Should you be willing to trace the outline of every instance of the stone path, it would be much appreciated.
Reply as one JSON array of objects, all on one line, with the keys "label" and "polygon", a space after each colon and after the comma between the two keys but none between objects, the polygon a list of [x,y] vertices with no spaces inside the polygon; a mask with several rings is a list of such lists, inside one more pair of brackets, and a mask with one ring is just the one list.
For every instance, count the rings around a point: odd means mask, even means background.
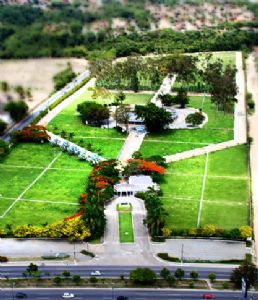
[{"label": "stone path", "polygon": [[119,154],[117,159],[121,161],[126,161],[131,158],[134,152],[139,150],[142,143],[146,134],[146,132],[141,132],[131,131],[126,139],[124,144]]},{"label": "stone path", "polygon": [[251,117],[250,115],[249,122],[249,133],[253,140],[250,151],[251,174],[252,178],[252,192],[253,214],[253,224],[255,239],[255,259],[256,265],[258,262],[257,256],[258,246],[258,127],[257,129],[258,123],[258,76],[256,68],[255,59],[254,54],[251,54],[247,61],[247,88],[248,92],[252,93],[255,104],[255,111]]}]

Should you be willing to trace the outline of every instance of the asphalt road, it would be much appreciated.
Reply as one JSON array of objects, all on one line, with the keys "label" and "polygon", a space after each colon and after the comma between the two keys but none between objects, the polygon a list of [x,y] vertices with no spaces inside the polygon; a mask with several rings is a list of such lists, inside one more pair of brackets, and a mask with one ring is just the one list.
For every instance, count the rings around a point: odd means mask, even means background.
[{"label": "asphalt road", "polygon": [[[40,300],[49,300],[47,299],[56,300],[61,299],[64,292],[74,293],[74,300],[80,300],[84,299],[91,300],[115,300],[119,296],[127,296],[129,300],[142,300],[149,299],[147,300],[178,299],[176,300],[185,299],[191,300],[196,299],[202,299],[202,295],[205,293],[212,293],[216,299],[228,299],[226,300],[235,299],[243,299],[240,292],[224,292],[226,291],[214,292],[215,291],[210,292],[197,290],[173,290],[165,289],[161,290],[157,289],[156,290],[152,289],[119,289],[113,288],[113,292],[111,288],[109,289],[41,289],[14,289],[13,294],[11,289],[0,290],[0,300],[13,300],[12,296],[14,295],[14,300],[17,292],[22,292],[27,294],[27,299]],[[258,295],[254,294],[252,299],[258,299]]]},{"label": "asphalt road", "polygon": [[15,125],[10,129],[6,131],[6,133],[1,137],[6,141],[10,140],[10,136],[13,131],[20,130],[29,125],[33,120],[36,117],[40,114],[40,112],[46,109],[53,103],[58,99],[78,85],[86,78],[90,76],[90,72],[89,69],[78,76],[71,82],[62,89],[57,92],[45,101],[30,114],[20,122]]},{"label": "asphalt road", "polygon": [[[89,276],[92,271],[98,270],[102,273],[102,277],[118,277],[122,274],[125,276],[129,276],[131,270],[135,269],[135,266],[92,266],[70,265],[62,265],[64,266],[56,265],[40,265],[39,269],[41,273],[41,277],[49,277],[59,275],[65,270],[69,270],[72,275],[80,275],[81,277],[85,277]],[[185,270],[185,278],[190,278],[190,272],[194,270],[199,272],[199,279],[207,279],[210,272],[211,273],[215,273],[218,279],[224,280],[229,279],[233,268],[229,266],[225,268],[213,267],[194,267],[185,266],[181,267]],[[0,264],[0,278],[6,278],[7,275],[10,278],[18,278],[23,277],[23,272],[25,272],[27,267],[25,266],[12,266],[8,265]],[[160,271],[163,267],[152,266],[148,266],[159,275]],[[180,266],[167,267],[172,273]]]}]

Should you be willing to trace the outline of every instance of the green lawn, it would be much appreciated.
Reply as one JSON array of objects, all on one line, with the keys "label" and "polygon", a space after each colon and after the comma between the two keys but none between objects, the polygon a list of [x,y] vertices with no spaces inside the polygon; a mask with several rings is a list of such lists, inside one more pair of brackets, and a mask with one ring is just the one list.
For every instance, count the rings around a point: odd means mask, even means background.
[{"label": "green lawn", "polygon": [[[78,200],[79,196],[84,190],[87,179],[92,168],[85,162],[79,161],[76,157],[60,152],[59,148],[54,148],[47,144],[40,145],[27,143],[29,144],[18,144],[0,166],[1,185],[0,186],[0,215],[4,214],[10,205],[15,204],[9,212],[2,218],[0,218],[0,228],[8,224],[18,225],[27,224],[32,224],[39,225],[46,222],[50,223],[61,219],[77,211],[78,207]],[[41,174],[57,156],[58,158],[45,173]],[[20,197],[18,201],[15,200]]]},{"label": "green lawn", "polygon": [[201,156],[177,162],[171,163],[168,168],[165,177],[165,182],[161,184],[161,189],[163,193],[162,199],[166,210],[169,214],[166,218],[166,226],[177,229],[187,229],[197,226],[197,218],[199,210],[203,184],[203,180],[205,180],[202,206],[201,213],[201,225],[208,224],[213,224],[224,229],[230,229],[244,225],[249,224],[249,204],[250,200],[249,189],[250,184],[247,165],[247,147],[243,145],[208,154],[208,162],[207,175],[205,179],[203,178],[205,168],[206,156]]},{"label": "green lawn", "polygon": [[[49,130],[58,134],[62,131],[69,133],[74,132],[74,137],[73,141],[77,143],[86,148],[88,148],[89,144],[93,151],[100,150],[101,155],[107,158],[116,158],[120,151],[124,142],[126,135],[118,132],[114,129],[104,129],[95,127],[91,127],[84,124],[82,122],[77,111],[77,105],[84,101],[93,101],[91,97],[91,92],[86,91],[86,92],[67,107],[60,113],[49,123],[48,128]],[[148,94],[128,94],[127,92],[125,103],[136,104],[145,104],[151,99],[152,95]],[[98,102],[106,104],[113,102],[114,98],[114,92],[112,95],[112,99],[107,100],[99,99],[96,101]]]},{"label": "green lawn", "polygon": [[132,213],[130,212],[118,212],[119,220],[119,232],[120,242],[123,243],[130,243],[134,242],[134,235],[132,221]]},{"label": "green lawn", "polygon": [[213,143],[218,143],[233,139],[234,133],[233,129],[234,121],[233,114],[225,114],[221,111],[217,111],[215,107],[211,102],[209,97],[200,97],[196,96],[194,97],[190,97],[190,101],[189,106],[196,108],[203,108],[203,110],[208,116],[208,122],[200,129],[191,129],[167,130],[159,134],[148,134],[145,138],[140,150],[144,156],[148,157],[149,156],[158,154],[163,156],[166,155],[176,154],[176,153],[203,147]]}]

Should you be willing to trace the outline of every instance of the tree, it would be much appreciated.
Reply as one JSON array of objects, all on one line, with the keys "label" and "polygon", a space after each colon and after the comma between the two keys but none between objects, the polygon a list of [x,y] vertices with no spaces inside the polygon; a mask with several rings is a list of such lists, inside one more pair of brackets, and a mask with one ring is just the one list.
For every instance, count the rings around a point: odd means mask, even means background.
[{"label": "tree", "polygon": [[71,275],[71,273],[67,270],[65,270],[62,274],[65,278],[69,278]]},{"label": "tree", "polygon": [[74,275],[72,278],[73,282],[78,285],[79,285],[80,281],[81,283],[81,279],[80,275]]},{"label": "tree", "polygon": [[142,118],[144,121],[147,128],[149,132],[158,132],[164,130],[166,126],[172,122],[173,120],[170,112],[167,112],[165,109],[157,107],[154,103],[150,103],[145,106],[140,106],[136,105],[135,110],[136,115],[137,114],[138,118]]},{"label": "tree", "polygon": [[88,90],[91,91],[92,91],[92,93],[91,97],[93,100],[97,100],[99,97],[101,100],[110,99],[111,99],[111,94],[109,90],[105,88],[101,87],[89,87]]},{"label": "tree", "polygon": [[37,272],[38,270],[38,266],[36,264],[30,263],[30,265],[28,266],[26,271],[30,274],[34,272]]},{"label": "tree", "polygon": [[25,95],[25,91],[23,87],[19,85],[15,87],[15,91],[19,96],[20,99],[24,99]]},{"label": "tree", "polygon": [[1,84],[1,90],[5,93],[7,93],[10,89],[8,82],[4,81],[2,81]]},{"label": "tree", "polygon": [[219,110],[223,110],[225,112],[231,112],[233,107],[234,103],[237,102],[236,96],[237,92],[237,87],[235,77],[236,73],[236,69],[228,64],[224,69],[222,62],[218,60],[214,62],[208,62],[206,70],[204,73],[204,78],[209,86],[209,90],[211,94],[211,101],[214,102]]},{"label": "tree", "polygon": [[99,126],[109,119],[110,113],[108,108],[102,105],[95,102],[87,102],[87,101],[82,103],[77,106],[77,109],[80,114],[83,121],[89,123],[87,124]]},{"label": "tree", "polygon": [[7,123],[2,120],[1,118],[0,121],[0,135],[2,135],[7,127]]},{"label": "tree", "polygon": [[92,276],[90,277],[90,281],[92,284],[96,284],[97,282],[98,281],[96,276]]},{"label": "tree", "polygon": [[122,104],[124,101],[126,97],[126,95],[122,92],[124,91],[119,91],[115,96],[115,102],[117,106],[122,105]]},{"label": "tree", "polygon": [[174,285],[176,283],[176,279],[175,276],[174,276],[170,274],[170,275],[167,276],[166,281],[167,281],[169,285]]},{"label": "tree", "polygon": [[121,107],[116,108],[115,114],[114,117],[116,121],[116,123],[124,124],[126,128],[127,133],[129,129],[129,121],[130,117],[131,109],[129,105],[125,105],[123,104],[119,106]]},{"label": "tree", "polygon": [[187,91],[181,88],[182,89],[179,89],[178,93],[174,98],[174,103],[179,104],[180,104],[180,108],[185,108],[186,106],[189,102],[189,98],[187,94]]},{"label": "tree", "polygon": [[54,283],[58,285],[62,282],[62,278],[59,276],[55,276],[53,279]]},{"label": "tree", "polygon": [[248,261],[249,260],[244,260],[240,266],[233,271],[231,276],[231,280],[235,285],[236,287],[241,288],[242,284],[242,278],[245,278],[247,288],[250,288],[250,286],[255,284],[258,278],[257,269],[257,268],[253,263]]},{"label": "tree", "polygon": [[164,267],[164,268],[161,269],[160,274],[160,275],[163,279],[167,279],[168,276],[172,274],[171,273],[168,269]]},{"label": "tree", "polygon": [[4,108],[5,111],[10,113],[11,118],[16,122],[17,122],[21,120],[26,116],[28,112],[28,108],[27,104],[23,101],[19,101],[15,102],[16,101],[11,101],[7,103]]},{"label": "tree", "polygon": [[198,272],[194,271],[192,271],[190,272],[190,276],[193,280],[197,280],[199,277],[199,276]]},{"label": "tree", "polygon": [[177,269],[176,269],[175,273],[175,277],[180,280],[184,277],[185,273],[183,269],[179,268]]},{"label": "tree", "polygon": [[163,95],[159,95],[159,98],[163,105],[167,106],[171,106],[171,105],[175,104],[175,97],[169,94],[161,94]]},{"label": "tree", "polygon": [[147,268],[137,268],[130,272],[130,281],[131,279],[134,283],[146,285],[149,284],[153,284],[156,280],[156,274],[151,269]]},{"label": "tree", "polygon": [[208,278],[209,278],[211,282],[215,282],[216,278],[216,274],[214,273],[209,273]]},{"label": "tree", "polygon": [[76,75],[73,71],[72,67],[70,63],[68,63],[66,69],[56,74],[53,78],[54,83],[54,87],[55,91],[57,91],[61,89],[67,84],[73,80],[76,76]]},{"label": "tree", "polygon": [[191,126],[196,126],[202,124],[202,122],[203,122],[205,118],[203,114],[200,112],[196,112],[192,114],[189,114],[186,118],[186,123],[193,125]]}]

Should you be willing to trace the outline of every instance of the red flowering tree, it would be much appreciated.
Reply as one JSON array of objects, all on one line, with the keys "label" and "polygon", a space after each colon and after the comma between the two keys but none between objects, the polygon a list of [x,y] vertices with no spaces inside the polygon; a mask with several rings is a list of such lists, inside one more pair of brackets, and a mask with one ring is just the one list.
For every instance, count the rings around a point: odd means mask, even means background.
[{"label": "red flowering tree", "polygon": [[50,136],[49,136],[45,127],[41,125],[31,125],[29,126],[24,128],[24,129],[16,131],[14,134],[14,138],[19,141],[22,142],[27,142],[44,143],[49,141],[50,140]]}]

